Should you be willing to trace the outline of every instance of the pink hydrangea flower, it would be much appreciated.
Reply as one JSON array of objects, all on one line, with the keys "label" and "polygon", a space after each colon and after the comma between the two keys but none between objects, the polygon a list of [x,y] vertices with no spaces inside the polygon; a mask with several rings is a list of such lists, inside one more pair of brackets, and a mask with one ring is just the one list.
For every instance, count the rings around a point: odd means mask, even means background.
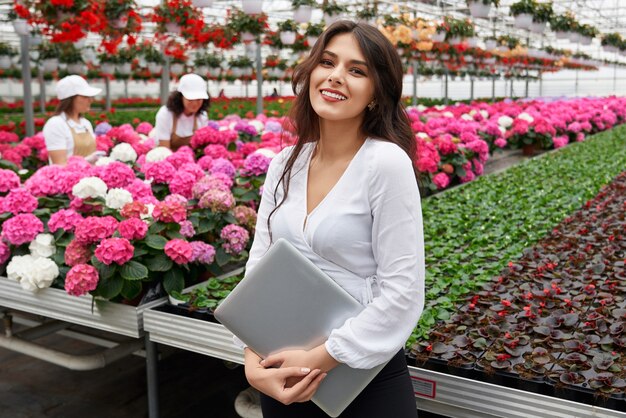
[{"label": "pink hydrangea flower", "polygon": [[499,138],[494,141],[494,143],[495,145],[500,148],[504,148],[507,144],[507,142],[506,140],[502,138]]},{"label": "pink hydrangea flower", "polygon": [[188,238],[190,238],[194,236],[196,232],[191,221],[186,220],[186,221],[181,222],[180,227],[180,233],[183,237]]},{"label": "pink hydrangea flower", "polygon": [[174,175],[176,171],[175,167],[171,163],[167,161],[158,161],[160,162],[147,163],[142,166],[143,171],[147,180],[153,179],[155,183],[168,183]]},{"label": "pink hydrangea flower", "polygon": [[129,166],[119,161],[114,161],[104,166],[98,168],[101,169],[98,175],[106,184],[108,188],[124,188],[133,182],[136,178],[135,174]]},{"label": "pink hydrangea flower", "polygon": [[175,152],[167,157],[165,161],[166,161],[173,165],[175,169],[178,169],[184,165],[190,163],[194,163],[194,155],[192,150],[188,147],[181,147]]},{"label": "pink hydrangea flower", "polygon": [[95,251],[95,255],[98,260],[107,265],[114,263],[122,265],[132,259],[134,252],[134,248],[127,238],[106,238],[97,247]]},{"label": "pink hydrangea flower", "polygon": [[259,176],[267,173],[271,160],[271,159],[260,153],[255,153],[250,155],[245,159],[241,173],[246,176]]},{"label": "pink hydrangea flower", "polygon": [[180,170],[176,172],[176,173],[169,183],[169,189],[171,193],[179,194],[187,198],[192,198],[193,194],[192,189],[196,181],[196,176],[192,173]]},{"label": "pink hydrangea flower", "polygon": [[85,218],[76,225],[75,232],[75,237],[80,243],[87,244],[96,243],[112,236],[117,228],[118,222],[113,216],[105,216],[101,217],[95,216],[90,216]]},{"label": "pink hydrangea flower", "polygon": [[16,188],[11,190],[3,200],[2,208],[0,206],[0,212],[9,212],[15,215],[21,213],[31,213],[38,207],[38,201],[29,191],[24,188]]},{"label": "pink hydrangea flower", "polygon": [[199,159],[198,158],[197,164],[204,170],[208,172],[213,162],[213,158],[208,156],[204,156]]},{"label": "pink hydrangea flower", "polygon": [[2,241],[0,241],[0,265],[3,265],[10,257],[11,253],[10,249],[8,245]]},{"label": "pink hydrangea flower", "polygon": [[185,264],[189,263],[192,259],[193,253],[193,249],[191,245],[187,241],[180,239],[173,239],[168,242],[165,246],[164,250],[165,254],[177,264]]},{"label": "pink hydrangea flower", "polygon": [[247,206],[236,206],[233,210],[233,214],[235,218],[239,224],[245,226],[249,229],[253,229],[255,227],[257,219],[257,214],[255,210]]},{"label": "pink hydrangea flower", "polygon": [[79,264],[72,267],[68,272],[65,279],[65,289],[68,294],[75,296],[80,296],[96,289],[99,281],[99,275],[96,268],[88,264]]},{"label": "pink hydrangea flower", "polygon": [[177,203],[186,206],[188,202],[187,198],[179,194],[171,194],[167,196],[166,196],[164,200],[162,200],[166,203]]},{"label": "pink hydrangea flower", "polygon": [[192,194],[194,198],[199,199],[208,191],[212,189],[215,189],[223,191],[230,191],[230,188],[223,180],[216,176],[212,175],[208,175],[203,177],[194,184],[192,188]]},{"label": "pink hydrangea flower", "polygon": [[563,136],[558,136],[553,138],[553,142],[554,146],[555,149],[563,147],[568,144],[569,140],[569,138],[565,135],[561,135]]},{"label": "pink hydrangea flower", "polygon": [[144,239],[147,233],[148,229],[147,224],[143,221],[137,218],[131,218],[120,222],[118,226],[118,231],[122,237],[131,240],[139,240]]},{"label": "pink hydrangea flower", "polygon": [[226,175],[233,180],[236,174],[236,170],[233,164],[229,161],[223,158],[214,159],[211,167],[209,171],[212,174],[221,173]]},{"label": "pink hydrangea flower", "polygon": [[226,253],[234,255],[240,254],[245,248],[249,240],[249,234],[247,230],[237,225],[231,224],[226,226],[221,230],[220,234],[220,238],[224,241],[222,245]]},{"label": "pink hydrangea flower", "polygon": [[146,201],[146,199],[150,199],[150,200],[154,198],[153,192],[151,186],[147,183],[141,180],[142,179],[135,178],[131,183],[124,187],[128,191],[130,192],[134,200],[142,201]]},{"label": "pink hydrangea flower", "polygon": [[227,158],[229,154],[227,148],[222,145],[212,144],[210,144],[205,147],[203,151],[204,155],[213,158],[211,159],[223,158]]},{"label": "pink hydrangea flower", "polygon": [[20,186],[20,180],[18,175],[14,171],[6,169],[0,169],[0,193],[3,193]]},{"label": "pink hydrangea flower", "polygon": [[125,218],[135,218],[140,219],[142,215],[148,215],[148,207],[141,202],[135,201],[134,202],[128,203],[124,206],[120,212],[121,216]]},{"label": "pink hydrangea flower", "polygon": [[30,242],[36,238],[37,234],[42,233],[44,229],[43,223],[33,214],[28,213],[26,214],[18,214],[6,220],[2,225],[2,230],[1,237],[10,244],[19,245]]},{"label": "pink hydrangea flower", "polygon": [[169,223],[169,222],[180,223],[187,219],[187,213],[186,206],[179,203],[174,202],[170,203],[164,202],[160,202],[155,205],[152,214],[153,218],[158,221]]},{"label": "pink hydrangea flower", "polygon": [[75,239],[70,242],[66,248],[64,257],[65,263],[69,266],[73,266],[84,263],[88,263],[92,255],[90,250],[88,246],[81,243]]},{"label": "pink hydrangea flower", "polygon": [[73,232],[76,226],[83,218],[80,214],[73,210],[69,209],[60,209],[60,210],[52,214],[48,222],[48,230],[52,233],[56,232],[59,228],[69,232]]},{"label": "pink hydrangea flower", "polygon": [[445,173],[441,172],[437,174],[432,178],[433,183],[437,186],[438,189],[443,189],[445,188],[449,185],[450,181],[450,177]]},{"label": "pink hydrangea flower", "polygon": [[196,130],[191,140],[190,144],[192,148],[197,149],[209,144],[218,144],[227,145],[230,141],[229,135],[223,133],[226,131],[219,131],[211,126],[207,126]]},{"label": "pink hydrangea flower", "polygon": [[215,248],[209,244],[201,241],[193,241],[189,243],[192,247],[193,251],[191,262],[199,263],[208,265],[213,263],[215,255]]},{"label": "pink hydrangea flower", "polygon": [[210,209],[214,212],[226,212],[235,206],[235,198],[229,190],[224,191],[217,189],[211,189],[206,192],[199,200],[198,205],[201,208],[206,208]]},{"label": "pink hydrangea flower", "polygon": [[585,139],[585,134],[581,132],[579,132],[576,136],[576,141],[579,142],[583,142]]},{"label": "pink hydrangea flower", "polygon": [[146,122],[142,122],[135,128],[136,132],[140,134],[147,135],[152,131],[153,127],[150,123]]}]

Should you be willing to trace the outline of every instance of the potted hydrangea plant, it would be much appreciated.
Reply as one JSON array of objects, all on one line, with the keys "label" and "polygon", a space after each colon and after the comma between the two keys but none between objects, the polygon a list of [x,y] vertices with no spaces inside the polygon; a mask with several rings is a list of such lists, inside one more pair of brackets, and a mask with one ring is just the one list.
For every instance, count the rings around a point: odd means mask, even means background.
[{"label": "potted hydrangea plant", "polygon": [[312,12],[312,9],[316,4],[315,0],[292,0],[292,6],[294,10],[294,15],[293,20],[298,23],[306,23],[310,21]]}]

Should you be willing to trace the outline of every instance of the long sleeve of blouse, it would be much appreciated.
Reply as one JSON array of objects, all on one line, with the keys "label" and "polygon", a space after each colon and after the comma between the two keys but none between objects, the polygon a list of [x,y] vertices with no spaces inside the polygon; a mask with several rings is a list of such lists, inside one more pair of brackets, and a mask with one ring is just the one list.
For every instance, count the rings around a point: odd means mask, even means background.
[{"label": "long sleeve of blouse", "polygon": [[[272,214],[271,223],[273,241],[281,237],[287,239],[365,307],[360,314],[348,320],[340,327],[332,331],[325,344],[327,350],[336,360],[354,368],[372,368],[389,360],[405,344],[424,307],[424,251],[420,197],[411,162],[406,153],[395,144],[370,138],[361,147],[337,183],[315,209],[307,215],[306,193],[309,161],[313,146],[307,145],[294,164],[287,200]],[[291,148],[287,148],[273,160],[267,175],[258,216],[256,232],[246,269],[251,270],[270,246],[267,217],[282,198],[282,184],[274,201],[274,191]]]}]

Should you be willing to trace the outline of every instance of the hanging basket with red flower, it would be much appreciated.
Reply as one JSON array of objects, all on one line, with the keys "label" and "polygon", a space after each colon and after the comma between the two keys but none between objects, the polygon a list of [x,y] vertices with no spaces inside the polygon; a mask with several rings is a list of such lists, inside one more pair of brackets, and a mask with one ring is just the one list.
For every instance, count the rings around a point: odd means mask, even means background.
[{"label": "hanging basket with red flower", "polygon": [[25,11],[30,11],[29,23],[41,26],[43,34],[50,36],[51,42],[75,42],[85,37],[89,31],[100,32],[106,23],[98,12],[99,5],[96,1],[82,0],[21,0],[20,5],[20,12],[25,15]]},{"label": "hanging basket with red flower", "polygon": [[188,28],[191,25],[197,27],[197,22],[202,21],[202,15],[201,10],[194,6],[191,0],[166,0],[165,2],[155,7],[150,19],[157,24],[157,32],[162,34],[167,32],[179,35],[182,27]]},{"label": "hanging basket with red flower", "polygon": [[241,10],[235,9],[227,19],[227,28],[233,33],[238,34],[242,42],[250,42],[258,39],[260,35],[266,31],[268,27],[267,19],[268,20],[267,15],[263,13],[250,15]]}]

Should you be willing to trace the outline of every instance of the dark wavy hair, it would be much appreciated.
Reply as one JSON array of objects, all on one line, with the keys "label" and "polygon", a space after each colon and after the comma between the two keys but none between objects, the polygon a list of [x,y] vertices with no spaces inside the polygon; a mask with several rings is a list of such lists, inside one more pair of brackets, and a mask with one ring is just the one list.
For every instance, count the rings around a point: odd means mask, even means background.
[{"label": "dark wavy hair", "polygon": [[[169,96],[166,105],[167,109],[171,111],[175,116],[180,116],[184,111],[183,97],[182,93],[177,91],[172,91]],[[208,110],[210,103],[210,98],[208,99],[203,99],[203,102],[200,108],[196,113],[196,115],[200,115],[205,110],[208,114]]]},{"label": "dark wavy hair", "polygon": [[416,143],[407,114],[401,100],[402,94],[403,68],[397,51],[387,38],[376,28],[366,23],[341,20],[334,23],[323,32],[311,51],[309,57],[297,66],[294,71],[291,84],[296,97],[288,115],[298,139],[287,161],[282,174],[273,192],[275,202],[277,197],[278,188],[281,183],[284,191],[282,199],[268,216],[267,224],[271,239],[270,217],[286,200],[289,190],[290,179],[294,164],[306,143],[320,141],[320,121],[310,102],[309,91],[311,73],[318,66],[326,47],[334,36],[350,32],[355,38],[365,58],[374,87],[374,97],[377,105],[371,110],[367,108],[361,128],[363,135],[394,143],[404,150],[413,162],[414,171],[417,175],[415,168]]},{"label": "dark wavy hair", "polygon": [[[72,96],[61,100],[60,100],[55,110],[55,115],[59,115],[62,113],[68,114],[72,112],[74,107],[74,98],[77,96]],[[83,115],[78,115],[81,116]]]}]

